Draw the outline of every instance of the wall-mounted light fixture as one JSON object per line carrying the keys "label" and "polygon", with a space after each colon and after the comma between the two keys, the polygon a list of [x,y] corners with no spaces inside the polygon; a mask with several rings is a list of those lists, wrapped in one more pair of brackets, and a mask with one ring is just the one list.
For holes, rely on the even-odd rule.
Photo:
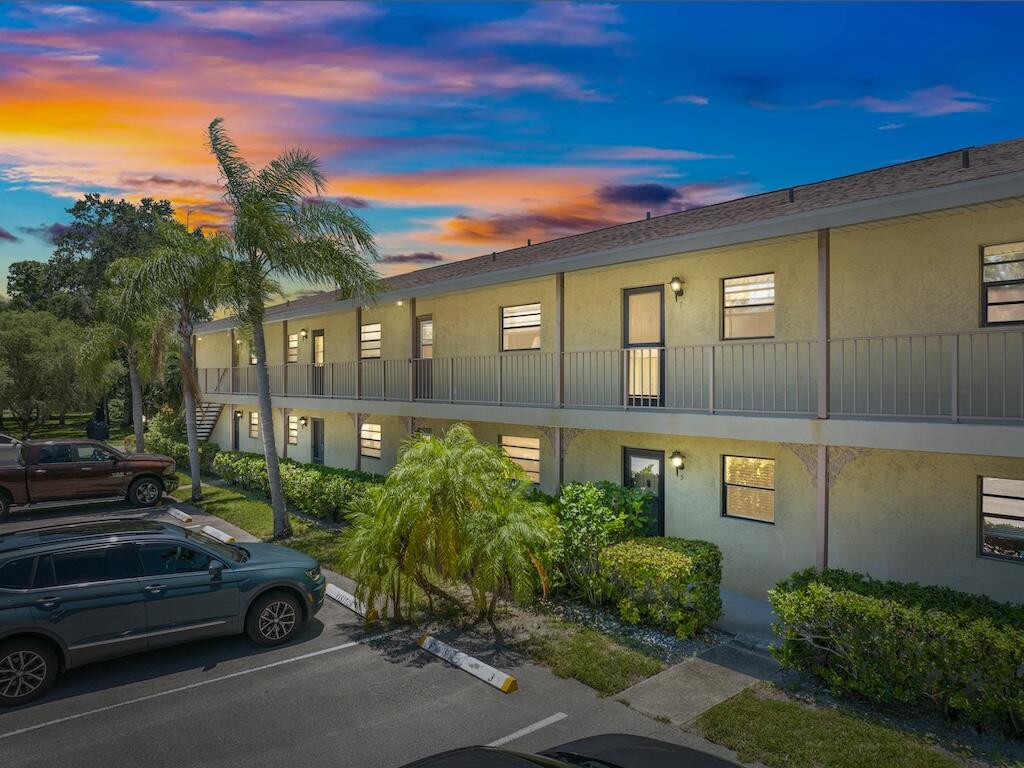
{"label": "wall-mounted light fixture", "polygon": [[397,306],[401,307],[404,303],[403,300],[398,300],[397,302]]}
{"label": "wall-mounted light fixture", "polygon": [[670,457],[670,461],[676,472],[677,476],[679,476],[684,468],[684,458],[682,453],[677,450],[672,453]]}
{"label": "wall-mounted light fixture", "polygon": [[236,339],[235,343],[236,345],[240,345],[242,344],[242,340],[240,339]]}
{"label": "wall-mounted light fixture", "polygon": [[299,423],[302,428],[306,428],[308,424],[308,420],[306,416],[301,416],[299,419]]}
{"label": "wall-mounted light fixture", "polygon": [[197,341],[201,341],[203,340],[201,336],[199,336],[198,338],[197,336]]}
{"label": "wall-mounted light fixture", "polygon": [[300,330],[300,336],[303,340],[307,339],[308,335],[308,330],[304,328]]}
{"label": "wall-mounted light fixture", "polygon": [[235,418],[240,420],[243,416],[243,412],[240,410],[236,410],[234,413]]}
{"label": "wall-mounted light fixture", "polygon": [[681,278],[676,276],[671,278],[669,282],[669,286],[675,296],[676,302],[683,295],[684,291],[683,282]]}

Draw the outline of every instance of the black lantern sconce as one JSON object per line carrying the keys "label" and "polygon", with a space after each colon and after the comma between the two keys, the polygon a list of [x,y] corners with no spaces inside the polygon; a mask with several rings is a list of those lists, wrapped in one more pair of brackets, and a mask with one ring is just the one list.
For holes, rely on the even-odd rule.
{"label": "black lantern sconce", "polygon": [[300,331],[300,337],[302,340],[306,340],[308,336],[308,332],[306,328],[302,328]]}
{"label": "black lantern sconce", "polygon": [[680,476],[684,468],[684,458],[682,453],[677,450],[672,453],[670,457],[670,461],[675,470],[677,477]]}
{"label": "black lantern sconce", "polygon": [[240,410],[236,410],[234,413],[235,418],[239,420],[241,420],[243,416],[243,412]]}
{"label": "black lantern sconce", "polygon": [[302,428],[306,428],[308,424],[308,420],[306,416],[301,416],[299,419],[299,423]]}
{"label": "black lantern sconce", "polygon": [[683,280],[679,277],[676,276],[671,278],[669,282],[669,286],[673,293],[676,301],[684,294]]}

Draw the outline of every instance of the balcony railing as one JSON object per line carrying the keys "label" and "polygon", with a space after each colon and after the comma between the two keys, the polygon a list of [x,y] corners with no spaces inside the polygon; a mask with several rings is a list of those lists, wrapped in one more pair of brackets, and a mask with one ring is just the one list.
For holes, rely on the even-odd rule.
{"label": "balcony railing", "polygon": [[[819,342],[806,340],[738,342],[680,347],[648,347],[563,353],[559,372],[554,353],[532,352],[424,359],[378,359],[347,362],[269,366],[271,395],[377,400],[576,408],[661,410],[683,412],[812,416],[819,414]],[[906,419],[1024,421],[1024,329],[834,339],[828,342],[829,372],[827,415],[834,417],[876,417]],[[256,394],[255,367],[200,369],[198,380],[207,394]]]}

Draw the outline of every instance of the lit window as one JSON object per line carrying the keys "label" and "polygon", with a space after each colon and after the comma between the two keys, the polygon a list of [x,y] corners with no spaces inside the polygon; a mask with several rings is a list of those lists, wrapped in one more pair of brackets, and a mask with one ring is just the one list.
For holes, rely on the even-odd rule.
{"label": "lit window", "polygon": [[984,321],[986,325],[1024,322],[1024,241],[998,245],[983,247],[983,281]]}
{"label": "lit window", "polygon": [[533,483],[540,483],[540,438],[519,437],[503,435],[499,437],[500,445],[508,457],[521,466]]}
{"label": "lit window", "polygon": [[381,458],[381,425],[372,423],[365,423],[361,425],[360,434],[360,453],[362,457],[371,458]]}
{"label": "lit window", "polygon": [[541,349],[541,303],[535,303],[501,308],[502,351]]}
{"label": "lit window", "polygon": [[249,438],[259,438],[259,415],[257,411],[250,412],[249,425]]}
{"label": "lit window", "polygon": [[294,445],[298,445],[298,438],[299,426],[298,417],[293,415],[288,415],[288,433],[287,440],[288,444]]}
{"label": "lit window", "polygon": [[257,358],[255,352],[251,351],[249,356],[250,364],[251,365],[255,365],[257,362]]}
{"label": "lit window", "polygon": [[981,488],[981,552],[983,556],[994,557],[1024,563],[1024,480],[1017,480],[983,477]]}
{"label": "lit window", "polygon": [[381,358],[382,328],[381,323],[362,324],[360,339],[360,358],[365,359]]}
{"label": "lit window", "polygon": [[758,275],[723,279],[723,338],[731,339],[773,337],[775,333],[775,273],[767,273]]}
{"label": "lit window", "polygon": [[418,347],[419,351],[418,356],[423,359],[431,359],[433,356],[432,352],[433,344],[433,321],[431,316],[418,318]]}
{"label": "lit window", "polygon": [[299,334],[289,334],[287,346],[287,363],[298,363]]}
{"label": "lit window", "polygon": [[723,456],[724,494],[723,515],[770,523],[774,523],[775,463],[774,459],[731,456]]}

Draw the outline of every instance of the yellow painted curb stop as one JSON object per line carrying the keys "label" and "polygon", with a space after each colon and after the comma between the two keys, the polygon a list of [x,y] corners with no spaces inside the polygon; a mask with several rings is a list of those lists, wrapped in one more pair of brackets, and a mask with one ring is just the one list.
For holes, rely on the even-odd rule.
{"label": "yellow painted curb stop", "polygon": [[480,661],[456,649],[429,635],[425,634],[419,638],[419,645],[426,651],[442,659],[507,694],[518,690],[518,685],[515,678]]}

